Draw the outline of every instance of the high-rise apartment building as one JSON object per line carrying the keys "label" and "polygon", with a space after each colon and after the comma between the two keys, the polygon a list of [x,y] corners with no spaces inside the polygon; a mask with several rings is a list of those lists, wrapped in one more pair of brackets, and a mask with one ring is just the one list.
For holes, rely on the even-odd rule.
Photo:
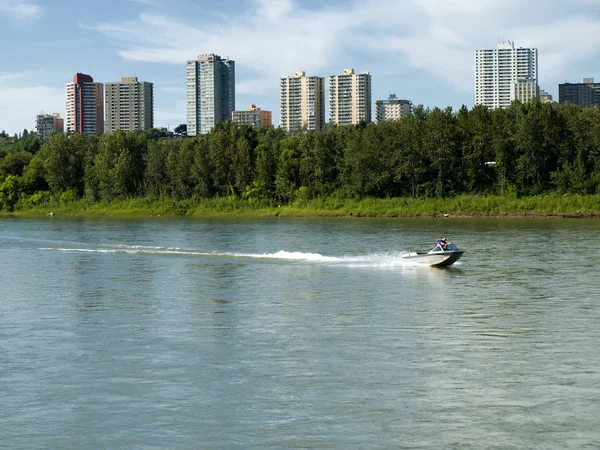
{"label": "high-rise apartment building", "polygon": [[391,94],[387,100],[377,100],[375,104],[375,120],[377,124],[387,120],[394,120],[406,117],[410,115],[412,111],[412,106],[410,100],[397,99],[396,94]]}
{"label": "high-rise apartment building", "polygon": [[507,108],[515,99],[525,102],[538,97],[538,53],[536,48],[515,48],[513,41],[499,42],[497,49],[475,50],[475,104],[482,104],[492,109],[499,108]]}
{"label": "high-rise apartment building", "polygon": [[305,72],[298,72],[292,77],[288,76],[280,78],[280,126],[289,132],[294,130],[298,130],[304,127],[309,131],[317,131],[321,129],[325,122],[325,108],[324,77],[306,76]]}
{"label": "high-rise apartment building", "polygon": [[232,121],[233,121],[241,125],[246,125],[255,126],[267,129],[272,127],[272,115],[271,111],[266,111],[256,107],[256,105],[252,104],[246,110],[232,111]]}
{"label": "high-rise apartment building", "polygon": [[106,112],[105,131],[110,132],[121,130],[129,132],[138,130],[145,131],[153,128],[153,83],[148,82],[138,81],[137,77],[125,77],[119,82],[110,82],[105,84],[105,108]]}
{"label": "high-rise apartment building", "polygon": [[329,77],[329,121],[340,125],[357,124],[362,121],[367,122],[371,122],[371,76],[369,72],[365,72],[360,74],[355,73],[353,69],[345,69],[343,75],[333,75]]}
{"label": "high-rise apartment building", "polygon": [[186,93],[187,115],[187,136],[201,135],[209,133],[216,123],[230,120],[235,107],[235,62],[228,59],[223,59],[219,56],[214,54],[198,56],[197,60],[186,61]]}
{"label": "high-rise apartment building", "polygon": [[78,72],[74,77],[73,82],[66,85],[66,129],[68,133],[92,134],[101,135],[104,130],[104,93],[103,84],[94,82],[92,77]]}
{"label": "high-rise apartment building", "polygon": [[52,114],[40,114],[36,116],[36,127],[37,133],[40,139],[44,140],[48,138],[51,133],[55,132],[64,133],[64,119],[61,118],[59,113],[54,113]]}
{"label": "high-rise apartment building", "polygon": [[600,83],[595,83],[593,78],[584,78],[582,83],[569,83],[559,84],[559,103],[563,103],[568,102],[573,103],[581,107],[600,106]]}

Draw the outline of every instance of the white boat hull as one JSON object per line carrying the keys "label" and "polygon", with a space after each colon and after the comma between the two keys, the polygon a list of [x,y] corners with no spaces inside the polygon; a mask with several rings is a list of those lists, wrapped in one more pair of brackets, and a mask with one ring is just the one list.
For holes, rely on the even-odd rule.
{"label": "white boat hull", "polygon": [[451,265],[459,259],[464,252],[462,251],[442,251],[440,252],[419,253],[415,252],[403,255],[402,258],[415,263],[416,264],[434,267],[443,267]]}

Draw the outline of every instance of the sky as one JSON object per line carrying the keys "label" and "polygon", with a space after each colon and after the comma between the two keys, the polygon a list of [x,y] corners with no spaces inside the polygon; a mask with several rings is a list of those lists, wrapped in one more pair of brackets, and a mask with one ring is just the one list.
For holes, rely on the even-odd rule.
{"label": "sky", "polygon": [[244,109],[250,104],[272,111],[275,124],[279,121],[279,78],[300,71],[323,77],[343,73],[345,67],[372,74],[372,100],[387,99],[390,94],[429,107],[472,107],[474,100],[474,50],[496,48],[498,41],[512,40],[517,47],[534,47],[538,49],[540,87],[558,99],[558,83],[581,82],[584,77],[595,77],[600,83],[600,0],[382,0],[219,0],[105,0],[101,2],[64,0],[0,0],[0,129],[12,134],[35,128],[35,118],[40,112],[65,114],[65,86],[77,72],[89,74],[98,82],[120,81],[121,77],[137,76],[139,80],[153,82],[155,93],[155,127],[173,127],[185,122],[185,62],[203,54],[214,53],[236,61],[236,109]]}

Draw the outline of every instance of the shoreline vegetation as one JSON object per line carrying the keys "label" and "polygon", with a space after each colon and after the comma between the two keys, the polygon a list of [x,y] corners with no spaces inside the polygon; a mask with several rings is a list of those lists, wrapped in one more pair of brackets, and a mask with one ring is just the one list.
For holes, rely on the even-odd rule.
{"label": "shoreline vegetation", "polygon": [[0,216],[27,217],[42,217],[46,216],[61,217],[186,217],[199,218],[222,217],[268,218],[287,217],[351,217],[362,218],[471,217],[600,218],[600,195],[570,195],[546,194],[521,198],[502,196],[462,195],[446,199],[437,198],[343,199],[332,198],[297,201],[281,205],[270,202],[257,202],[233,197],[193,200],[138,198],[108,202],[91,202],[84,200],[66,202],[52,201],[45,205],[18,210],[11,212],[1,211]]}
{"label": "shoreline vegetation", "polygon": [[399,120],[339,126],[329,123],[319,131],[268,129],[239,125],[231,121],[217,123],[208,135],[165,137],[156,129],[140,132],[115,131],[98,136],[55,133],[44,141],[26,131],[11,139],[0,132],[0,214],[40,215],[52,212],[57,215],[232,216],[416,217],[473,216],[600,217],[600,108],[581,108],[572,104],[549,104],[533,100],[523,105],[516,101],[507,109],[490,110],[480,105],[459,110],[416,107],[411,115]]}

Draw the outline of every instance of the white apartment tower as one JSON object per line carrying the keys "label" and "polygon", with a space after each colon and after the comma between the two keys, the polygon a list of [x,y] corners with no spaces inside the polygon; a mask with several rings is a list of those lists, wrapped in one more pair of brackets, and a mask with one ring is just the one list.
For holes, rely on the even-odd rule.
{"label": "white apartment tower", "polygon": [[216,123],[230,120],[235,107],[235,62],[228,59],[223,59],[219,56],[214,54],[198,56],[197,60],[186,61],[186,96],[187,118],[187,136],[201,135],[209,133]]}
{"label": "white apartment tower", "polygon": [[308,77],[304,72],[298,72],[292,77],[288,76],[280,78],[280,127],[289,132],[294,130],[298,130],[304,127],[309,131],[317,131],[321,129],[325,122],[325,109],[324,78],[312,76]]}
{"label": "white apartment tower", "polygon": [[105,109],[106,113],[105,132],[112,132],[118,130],[123,130],[128,132],[139,131],[145,131],[153,128],[153,84],[148,82],[138,81],[137,77],[121,78],[121,82],[110,82],[105,84]]}
{"label": "white apartment tower", "polygon": [[515,48],[513,41],[499,42],[497,49],[481,50],[475,50],[475,104],[482,104],[491,109],[500,108],[506,108],[515,100],[526,102],[533,98],[537,98],[539,90],[538,85],[538,52],[536,48]]}
{"label": "white apartment tower", "polygon": [[362,121],[367,122],[371,122],[371,76],[369,72],[358,74],[354,72],[354,69],[345,69],[343,75],[333,75],[329,77],[329,121],[340,125],[357,124]]}

